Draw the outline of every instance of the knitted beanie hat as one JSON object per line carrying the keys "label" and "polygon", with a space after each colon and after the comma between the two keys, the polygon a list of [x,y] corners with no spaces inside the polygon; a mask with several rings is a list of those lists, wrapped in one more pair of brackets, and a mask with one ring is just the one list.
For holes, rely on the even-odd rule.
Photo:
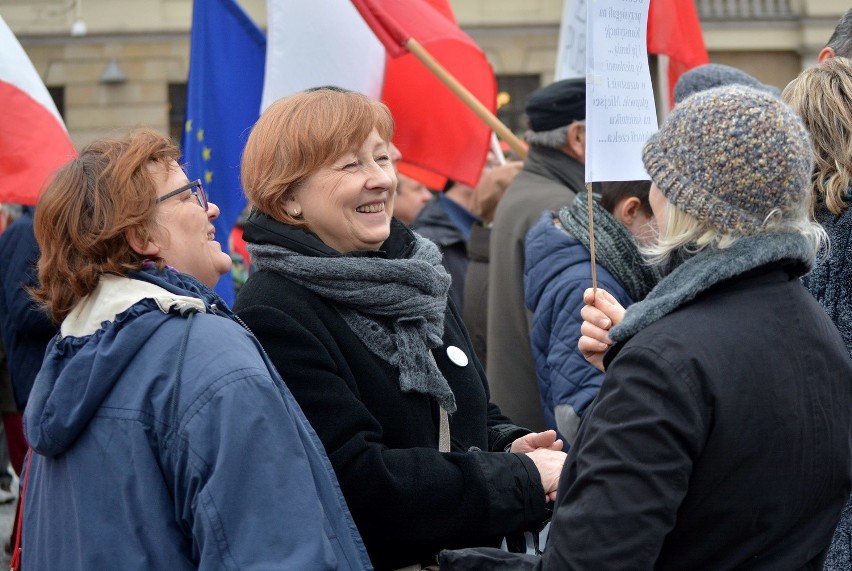
{"label": "knitted beanie hat", "polygon": [[675,104],[698,92],[717,87],[728,85],[741,85],[767,92],[779,98],[781,91],[775,86],[764,84],[744,71],[727,65],[708,63],[691,69],[681,75],[675,86],[673,96]]}
{"label": "knitted beanie hat", "polygon": [[731,85],[697,93],[676,106],[659,131],[650,138],[643,149],[643,162],[654,183],[672,204],[721,232],[744,236],[757,233],[773,210],[778,209],[785,218],[794,205],[801,203],[809,185],[813,161],[808,132],[791,108],[772,95],[743,86]]}

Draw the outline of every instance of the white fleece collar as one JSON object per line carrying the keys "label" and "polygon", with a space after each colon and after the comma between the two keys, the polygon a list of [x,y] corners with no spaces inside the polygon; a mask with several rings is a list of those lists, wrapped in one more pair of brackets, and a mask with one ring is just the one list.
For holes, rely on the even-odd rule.
{"label": "white fleece collar", "polygon": [[80,337],[92,334],[101,328],[103,321],[113,321],[115,317],[143,299],[153,299],[165,314],[174,308],[180,310],[191,308],[200,312],[206,312],[206,307],[203,301],[194,297],[177,295],[149,282],[113,275],[103,275],[96,289],[78,303],[61,324],[60,333],[62,337]]}

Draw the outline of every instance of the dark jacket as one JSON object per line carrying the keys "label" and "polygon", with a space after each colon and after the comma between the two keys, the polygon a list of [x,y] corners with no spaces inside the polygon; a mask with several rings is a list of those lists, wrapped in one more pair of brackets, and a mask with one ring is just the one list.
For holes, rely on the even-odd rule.
{"label": "dark jacket", "polygon": [[781,260],[757,268],[711,287],[612,348],[606,356],[607,374],[597,399],[590,406],[560,480],[559,497],[544,558],[544,569],[778,570],[821,569],[833,530],[852,485],[849,438],[852,423],[852,362],[833,324],[796,277],[803,272],[800,264]]}
{"label": "dark jacket", "polygon": [[532,317],[524,302],[523,282],[525,237],[544,211],[570,205],[576,193],[584,191],[584,165],[559,150],[531,146],[522,171],[515,177],[497,206],[490,238],[487,333],[487,370],[494,400],[512,419],[534,430],[546,429],[541,409],[534,362],[530,348],[530,333]]}
{"label": "dark jacket", "polygon": [[[438,453],[439,411],[436,401],[425,394],[400,390],[397,370],[369,351],[347,324],[333,304],[272,270],[261,270],[252,275],[241,290],[234,309],[259,338],[323,442],[373,562],[378,569],[392,569],[420,562],[433,562],[440,548],[496,544],[502,535],[537,526],[545,517],[544,495],[537,469],[524,455],[482,452],[501,451],[515,438],[529,432],[512,425],[488,399],[487,383],[456,309],[450,302],[445,315],[443,345],[432,353],[454,393],[458,409],[450,418],[452,453]],[[282,246],[308,256],[339,256],[314,235],[254,213],[246,223],[245,236],[249,242]],[[398,221],[393,221],[391,235],[377,255],[405,257],[413,246],[414,234]],[[447,356],[449,346],[461,348],[470,360],[466,366],[455,365]]]}
{"label": "dark jacket", "polygon": [[847,207],[839,216],[832,213],[822,203],[815,213],[816,219],[825,229],[829,237],[829,246],[820,251],[810,273],[803,277],[803,281],[808,289],[821,304],[840,332],[847,347],[850,357],[852,357],[852,199],[847,203]]}
{"label": "dark jacket", "polygon": [[37,286],[37,264],[40,253],[33,231],[33,212],[31,208],[25,208],[22,215],[0,235],[0,326],[16,403],[19,410],[23,410],[26,406],[31,388],[42,363],[48,342],[58,329],[30,297],[25,288]]}
{"label": "dark jacket", "polygon": [[[526,237],[524,284],[526,305],[533,313],[531,346],[535,362],[542,409],[548,428],[557,429],[568,445],[573,443],[585,410],[598,393],[604,374],[585,360],[577,346],[583,321],[580,315],[585,289],[592,287],[589,250],[571,234],[554,225],[554,214],[546,211]],[[596,263],[598,286],[611,294],[626,308],[633,303],[623,287],[602,265]]]}
{"label": "dark jacket", "polygon": [[[849,353],[852,358],[852,202],[847,198],[847,208],[838,215],[831,213],[823,203],[819,205],[816,212],[816,219],[824,227],[830,238],[829,248],[820,252],[813,269],[809,274],[803,277],[803,282],[827,312],[841,333]],[[852,496],[850,496],[839,523],[826,560],[825,571],[847,571],[852,568]]]}
{"label": "dark jacket", "polygon": [[62,332],[51,343],[24,416],[25,435],[35,451],[29,464],[23,523],[23,569],[106,570],[370,569],[370,564],[320,442],[254,337],[234,321],[217,295],[193,279],[175,271],[132,272],[131,277],[105,276],[92,294],[82,300],[62,324]]}
{"label": "dark jacket", "polygon": [[468,264],[467,247],[465,237],[444,209],[442,205],[443,201],[449,199],[436,195],[425,205],[411,225],[413,230],[435,243],[439,248],[442,254],[442,264],[451,277],[450,297],[457,308],[461,309],[463,305],[465,282]]}
{"label": "dark jacket", "polygon": [[487,314],[488,292],[489,250],[491,228],[478,222],[471,227],[471,233],[467,245],[468,263],[463,297],[464,301],[462,313],[465,325],[470,335],[475,352],[481,363],[485,364],[487,360]]}

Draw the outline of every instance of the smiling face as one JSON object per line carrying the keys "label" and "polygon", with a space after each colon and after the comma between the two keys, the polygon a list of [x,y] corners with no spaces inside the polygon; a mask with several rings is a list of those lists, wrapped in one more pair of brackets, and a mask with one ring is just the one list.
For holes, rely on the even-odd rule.
{"label": "smiling face", "polygon": [[287,204],[287,210],[301,218],[309,230],[313,232],[328,246],[342,253],[354,251],[377,250],[390,234],[390,223],[393,212],[394,198],[397,182],[390,155],[389,145],[374,128],[359,147],[339,157],[329,165],[321,167],[301,183]]}
{"label": "smiling face", "polygon": [[[209,287],[215,286],[221,276],[230,270],[232,262],[230,256],[222,252],[221,246],[215,239],[215,230],[211,222],[219,216],[219,208],[210,201],[207,212],[202,208],[190,189],[168,198],[157,205],[158,210],[156,218],[157,226],[151,234],[151,241],[145,254],[159,256],[169,265],[184,273],[190,274]],[[186,175],[175,161],[171,161],[168,170],[159,163],[152,163],[151,170],[158,182],[157,195],[161,197],[188,183]]]}

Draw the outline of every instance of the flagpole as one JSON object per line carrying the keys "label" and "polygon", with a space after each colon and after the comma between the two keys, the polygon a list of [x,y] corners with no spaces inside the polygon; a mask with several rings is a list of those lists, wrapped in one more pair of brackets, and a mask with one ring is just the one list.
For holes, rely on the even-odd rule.
{"label": "flagpole", "polygon": [[494,154],[495,158],[499,165],[503,165],[506,164],[506,159],[504,154],[501,148],[496,134],[492,132],[490,137],[490,141],[491,151]]}
{"label": "flagpole", "polygon": [[594,222],[593,213],[593,182],[586,182],[588,206],[589,240],[589,245],[591,269],[592,286],[594,295],[596,298],[597,290],[596,261],[595,248]]}
{"label": "flagpole", "polygon": [[418,42],[413,38],[409,38],[404,45],[416,57],[441,81],[497,134],[501,139],[505,141],[520,158],[526,158],[528,152],[520,140],[492,113],[454,77]]}
{"label": "flagpole", "polygon": [[662,123],[668,115],[669,109],[673,106],[673,102],[669,100],[669,94],[670,90],[668,69],[669,67],[669,56],[662,54],[658,54],[657,58],[658,64],[658,71],[657,75],[658,83],[658,91],[660,94],[660,100],[657,107],[658,113],[659,123]]}

